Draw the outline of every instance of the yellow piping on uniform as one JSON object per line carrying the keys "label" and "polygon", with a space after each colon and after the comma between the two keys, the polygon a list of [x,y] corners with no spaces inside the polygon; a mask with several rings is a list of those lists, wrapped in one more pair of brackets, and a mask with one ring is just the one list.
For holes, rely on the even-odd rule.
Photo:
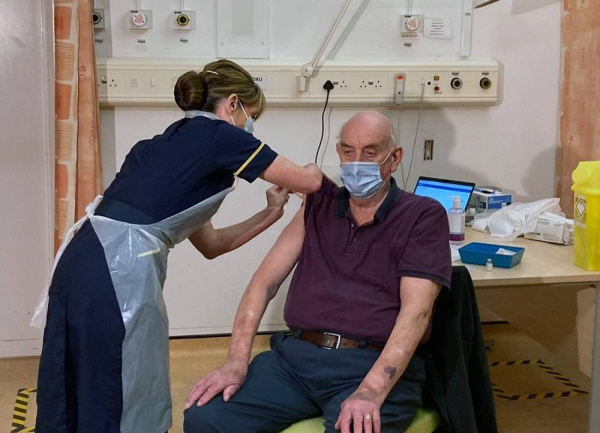
{"label": "yellow piping on uniform", "polygon": [[246,167],[256,156],[261,150],[264,147],[265,143],[261,143],[260,145],[253,153],[242,165],[233,175],[237,177]]}

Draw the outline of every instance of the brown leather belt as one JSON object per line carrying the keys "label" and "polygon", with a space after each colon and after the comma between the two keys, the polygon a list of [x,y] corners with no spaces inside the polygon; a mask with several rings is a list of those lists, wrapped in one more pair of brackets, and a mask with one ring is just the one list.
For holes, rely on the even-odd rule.
{"label": "brown leather belt", "polygon": [[384,347],[370,343],[361,344],[360,340],[343,337],[341,335],[333,333],[325,332],[301,331],[298,336],[299,339],[316,345],[326,349],[364,348],[373,350],[382,351]]}

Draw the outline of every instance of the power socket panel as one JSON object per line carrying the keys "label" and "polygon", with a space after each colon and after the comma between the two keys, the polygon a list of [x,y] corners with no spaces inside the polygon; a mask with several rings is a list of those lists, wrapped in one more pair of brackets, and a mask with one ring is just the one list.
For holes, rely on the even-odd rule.
{"label": "power socket panel", "polygon": [[[494,106],[501,102],[501,70],[497,61],[484,60],[459,60],[443,62],[415,62],[376,66],[372,65],[328,64],[321,67],[309,78],[306,92],[298,92],[295,79],[299,75],[300,65],[288,64],[277,64],[272,61],[248,60],[239,62],[255,79],[259,80],[270,107],[322,107],[328,92],[322,86],[329,79],[334,85],[329,96],[329,105],[340,107],[418,107],[422,101],[423,106]],[[104,106],[174,106],[173,93],[173,81],[186,71],[202,69],[203,65],[186,59],[148,58],[98,58],[98,76],[106,77],[108,85],[99,87],[100,104]],[[396,98],[396,83],[398,72],[404,76],[403,98]],[[451,83],[457,78],[461,80],[461,88],[454,88]],[[132,85],[132,78],[137,78],[137,86]]]}

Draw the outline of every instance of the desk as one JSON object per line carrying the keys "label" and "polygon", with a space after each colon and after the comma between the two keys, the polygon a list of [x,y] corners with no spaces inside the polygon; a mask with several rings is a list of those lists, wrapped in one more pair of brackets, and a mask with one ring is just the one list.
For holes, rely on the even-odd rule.
{"label": "desk", "polygon": [[[480,242],[520,246],[526,248],[521,263],[509,269],[495,267],[491,272],[486,270],[486,266],[464,264],[468,267],[475,286],[479,290],[489,288],[509,288],[529,286],[596,286],[596,308],[591,388],[590,398],[589,433],[600,433],[600,301],[600,271],[588,271],[573,265],[573,246],[566,246],[519,238],[511,242],[500,241],[486,234],[467,229],[465,244],[472,242]],[[453,264],[462,264],[459,260]]]}

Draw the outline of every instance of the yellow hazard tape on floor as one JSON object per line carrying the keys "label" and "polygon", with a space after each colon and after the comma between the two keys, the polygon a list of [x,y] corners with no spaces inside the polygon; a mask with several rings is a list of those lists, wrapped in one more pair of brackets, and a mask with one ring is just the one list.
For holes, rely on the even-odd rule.
{"label": "yellow hazard tape on floor", "polygon": [[35,432],[35,427],[26,427],[26,420],[27,410],[31,393],[36,392],[36,388],[24,388],[18,390],[15,406],[13,413],[12,429],[10,433]]}
{"label": "yellow hazard tape on floor", "polygon": [[519,400],[539,400],[549,398],[556,398],[580,396],[589,394],[560,373],[555,370],[546,364],[542,360],[536,359],[531,360],[496,361],[489,363],[489,367],[500,367],[524,365],[534,365],[538,367],[565,386],[571,388],[571,391],[565,391],[523,394],[511,394],[506,392],[496,384],[492,382],[492,389],[494,394],[499,398],[512,401]]}

